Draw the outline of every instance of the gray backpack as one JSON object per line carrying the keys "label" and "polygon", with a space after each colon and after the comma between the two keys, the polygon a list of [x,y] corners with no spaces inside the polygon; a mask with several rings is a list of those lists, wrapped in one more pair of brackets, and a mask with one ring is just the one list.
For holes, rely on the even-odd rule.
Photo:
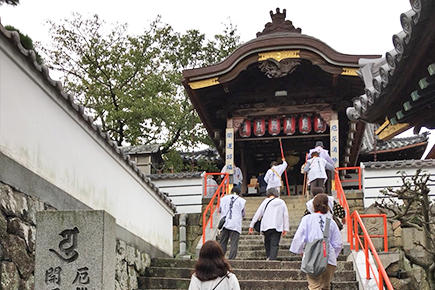
{"label": "gray backpack", "polygon": [[325,229],[323,233],[323,238],[317,239],[313,241],[306,244],[302,260],[301,266],[301,270],[308,275],[316,277],[323,273],[326,269],[328,264],[329,246],[329,238],[328,240],[329,232],[330,218],[326,218]]}

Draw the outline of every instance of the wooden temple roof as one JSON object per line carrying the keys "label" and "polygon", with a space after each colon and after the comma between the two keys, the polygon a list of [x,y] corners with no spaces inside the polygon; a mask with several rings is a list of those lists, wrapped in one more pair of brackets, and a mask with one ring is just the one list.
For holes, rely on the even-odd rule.
{"label": "wooden temple roof", "polygon": [[[226,127],[227,118],[233,118],[236,128],[244,118],[251,118],[257,116],[265,116],[334,111],[339,113],[340,127],[345,129],[341,133],[346,134],[349,121],[346,116],[346,108],[352,105],[352,98],[364,92],[364,84],[356,72],[359,68],[358,62],[360,58],[372,59],[379,58],[381,55],[352,55],[339,53],[317,38],[302,34],[300,28],[295,28],[290,20],[285,20],[286,10],[277,9],[276,13],[270,12],[272,21],[266,24],[264,30],[258,33],[256,38],[243,44],[221,63],[207,67],[184,70],[182,82],[193,105],[220,153],[223,154],[223,133]],[[309,144],[301,144],[306,150],[314,146],[314,140],[309,140]]]}
{"label": "wooden temple roof", "polygon": [[398,134],[411,127],[415,127],[415,132],[419,131],[420,127],[424,126],[431,129],[435,128],[435,120],[433,116],[433,107],[435,103],[435,0],[416,0],[411,2],[411,9],[401,14],[400,19],[403,30],[392,36],[394,48],[386,53],[382,58],[360,61],[361,67],[358,72],[364,80],[365,88],[365,93],[353,99],[353,105],[347,109],[347,115],[352,120],[361,120],[371,123],[383,124],[377,133],[380,138],[386,140]]}

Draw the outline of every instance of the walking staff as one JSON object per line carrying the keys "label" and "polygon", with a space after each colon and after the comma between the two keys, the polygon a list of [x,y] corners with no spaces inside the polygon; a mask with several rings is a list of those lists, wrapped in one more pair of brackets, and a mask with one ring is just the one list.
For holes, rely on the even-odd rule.
{"label": "walking staff", "polygon": [[[285,169],[284,171],[286,183],[287,193],[289,197],[290,195],[289,185],[288,183],[287,172]],[[286,158],[284,156],[282,144],[281,138],[279,138],[280,147],[281,151],[282,158]]]}

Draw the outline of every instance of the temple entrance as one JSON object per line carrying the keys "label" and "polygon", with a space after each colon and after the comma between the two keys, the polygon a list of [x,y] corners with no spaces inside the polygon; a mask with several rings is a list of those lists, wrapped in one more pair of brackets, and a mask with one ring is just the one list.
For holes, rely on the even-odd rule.
{"label": "temple entrance", "polygon": [[338,53],[318,39],[302,34],[300,28],[295,28],[290,20],[285,20],[286,10],[281,13],[278,8],[275,14],[271,12],[272,22],[267,24],[262,32],[257,33],[257,37],[238,48],[231,56],[219,64],[207,67],[183,71],[183,84],[191,101],[226,165],[241,167],[244,177],[243,192],[248,192],[251,180],[269,168],[271,161],[281,160],[280,138],[282,142],[283,152],[289,165],[287,175],[290,188],[296,195],[303,183],[303,176],[300,172],[301,165],[305,162],[305,156],[309,149],[314,148],[316,141],[322,141],[337,166],[348,166],[351,143],[347,142],[349,131],[353,130],[345,111],[353,101],[354,97],[364,92],[364,84],[356,73],[359,67],[358,62],[359,58],[377,58],[372,55],[350,55]]}

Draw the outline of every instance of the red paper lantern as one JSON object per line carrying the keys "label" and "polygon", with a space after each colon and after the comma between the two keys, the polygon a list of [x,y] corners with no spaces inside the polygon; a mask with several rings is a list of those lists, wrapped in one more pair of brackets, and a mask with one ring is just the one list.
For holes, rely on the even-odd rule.
{"label": "red paper lantern", "polygon": [[276,117],[272,117],[270,118],[269,119],[268,130],[270,135],[274,136],[278,135],[280,132],[281,127],[280,123],[280,119]]}
{"label": "red paper lantern", "polygon": [[296,127],[296,118],[292,116],[288,117],[285,117],[283,123],[283,132],[287,135],[292,135],[295,133]]}
{"label": "red paper lantern", "polygon": [[308,116],[305,115],[299,118],[299,129],[300,133],[305,134],[307,134],[311,132],[311,118]]}
{"label": "red paper lantern", "polygon": [[314,131],[317,133],[324,133],[326,130],[326,122],[322,119],[320,115],[316,115],[314,118]]}
{"label": "red paper lantern", "polygon": [[250,120],[244,120],[242,123],[240,128],[239,131],[240,136],[244,138],[247,138],[251,136],[251,124]]}
{"label": "red paper lantern", "polygon": [[259,137],[263,136],[264,135],[266,130],[265,119],[263,118],[258,118],[254,120],[254,134]]}

